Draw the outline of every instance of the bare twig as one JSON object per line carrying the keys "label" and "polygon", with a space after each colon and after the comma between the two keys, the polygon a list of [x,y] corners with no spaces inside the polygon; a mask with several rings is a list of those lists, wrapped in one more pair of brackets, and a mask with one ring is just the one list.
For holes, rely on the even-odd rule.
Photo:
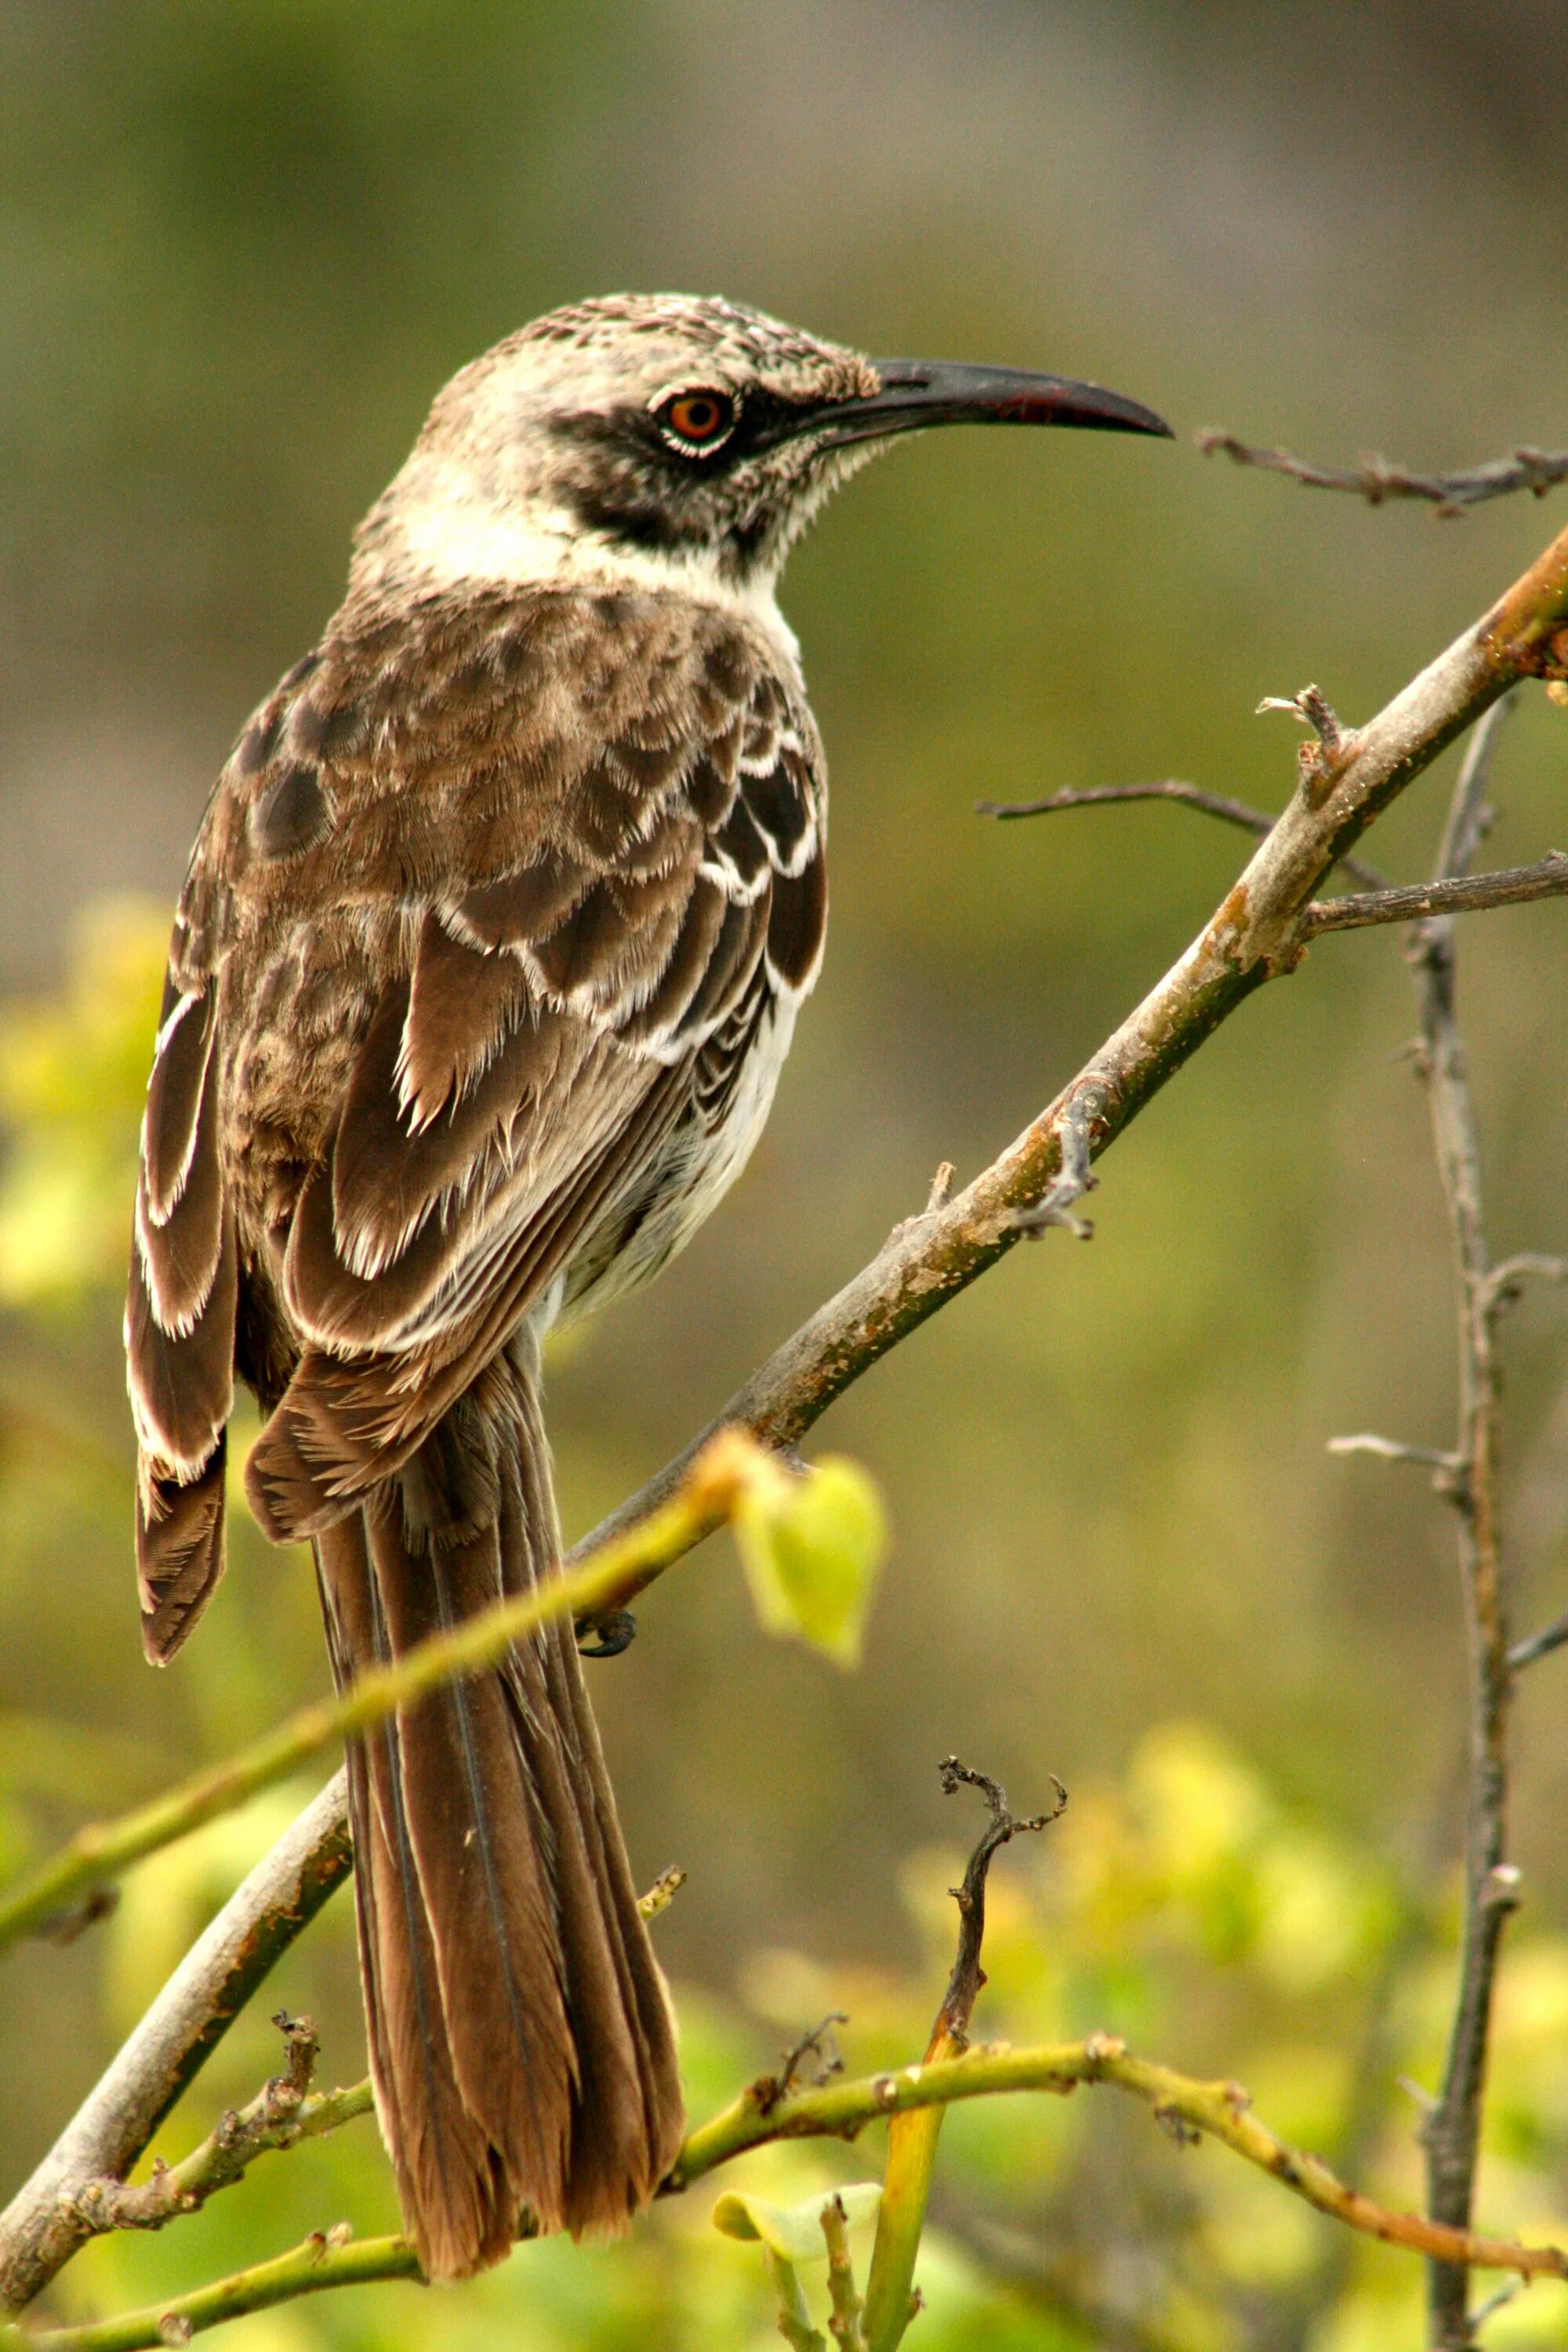
{"label": "bare twig", "polygon": [[1491,909],[1568,894],[1568,855],[1553,850],[1538,862],[1471,877],[1448,879],[1312,902],[1302,911],[1302,929],[1309,937],[1330,931]]}
{"label": "bare twig", "polygon": [[651,1920],[665,1910],[686,1883],[688,1873],[678,1865],[672,1865],[665,1870],[638,1901],[638,1909],[644,1920]]}
{"label": "bare twig", "polygon": [[1355,468],[1329,467],[1302,459],[1283,449],[1252,446],[1220,428],[1201,428],[1194,436],[1204,455],[1224,454],[1237,464],[1278,472],[1306,486],[1359,495],[1373,506],[1400,499],[1431,503],[1439,518],[1456,518],[1468,506],[1523,490],[1540,497],[1568,478],[1568,452],[1552,453],[1521,446],[1509,457],[1445,474],[1422,473],[1373,455],[1364,456]]}
{"label": "bare twig", "polygon": [[[268,2150],[290,2146],[313,2129],[303,2114],[309,2104],[321,2113],[331,2101],[308,2099],[320,2043],[310,2020],[291,2018],[280,2011],[273,2021],[284,2036],[286,2059],[284,2074],[271,2078],[245,2110],[226,2112],[209,2138],[177,2166],[156,2163],[148,2180],[133,2187],[110,2176],[89,2182],[79,2193],[79,2200],[96,2231],[161,2228],[170,2221],[197,2210],[212,2193],[238,2180],[255,2157]],[[330,2128],[348,2117],[334,2113],[329,2124],[314,2123],[314,2129]],[[368,2096],[353,2112],[364,2113],[369,2105]]]}
{"label": "bare twig", "polygon": [[1568,1643],[1568,1615],[1564,1615],[1533,1635],[1512,1645],[1508,1654],[1510,1669],[1515,1674]]}
{"label": "bare twig", "polygon": [[806,2031],[784,2056],[776,2074],[759,2076],[751,2088],[763,2112],[780,2103],[804,2078],[802,2070],[808,2057],[816,2062],[817,2083],[842,2073],[843,2065],[833,2028],[848,2022],[847,2013],[835,2011],[823,2018],[817,2025]]}
{"label": "bare twig", "polygon": [[975,1787],[984,1795],[991,1814],[990,1823],[973,1851],[961,1886],[951,1890],[960,1912],[960,1930],[956,1957],[933,2031],[932,2041],[944,2040],[955,2052],[967,2046],[967,2031],[975,2000],[986,1979],[980,1963],[984,1930],[985,1891],[990,1864],[996,1852],[1016,1835],[1041,1832],[1058,1820],[1068,1803],[1068,1791],[1054,1773],[1050,1776],[1057,1798],[1049,1811],[1026,1819],[1016,1818],[1009,1810],[1005,1790],[989,1776],[963,1766],[955,1755],[947,1757],[940,1767],[943,1794],[952,1795],[961,1786]]}
{"label": "bare twig", "polygon": [[[977,803],[977,813],[1005,821],[1033,817],[1077,808],[1160,800],[1174,803],[1242,828],[1260,838],[1268,836],[1277,820],[1275,815],[1228,796],[1210,793],[1182,780],[1165,779],[1157,782],[1065,790],[1029,803],[1006,803],[985,801]],[[1370,890],[1386,887],[1385,877],[1353,856],[1345,856],[1337,862]]]}
{"label": "bare twig", "polygon": [[1356,730],[1345,728],[1320,687],[1310,683],[1290,698],[1265,697],[1257,707],[1258,716],[1276,711],[1289,714],[1312,730],[1316,741],[1304,741],[1298,747],[1297,759],[1300,786],[1313,805],[1325,797],[1358,747]]}
{"label": "bare twig", "polygon": [[1369,1432],[1330,1438],[1325,1450],[1335,1455],[1364,1454],[1393,1463],[1428,1466],[1440,1475],[1435,1483],[1444,1486],[1464,1469],[1465,1457],[1458,1453],[1417,1446],[1393,1440]]}
{"label": "bare twig", "polygon": [[[1370,823],[1518,678],[1561,676],[1568,660],[1568,532],[1563,532],[1479,621],[1358,731],[1355,754],[1320,805],[1298,791],[1210,921],[1146,998],[1033,1123],[947,1206],[893,1235],[873,1260],[778,1349],[688,1447],[575,1549],[574,1562],[648,1517],[674,1493],[713,1430],[738,1425],[782,1450],[793,1446],[848,1386],[1000,1259],[1020,1239],[1008,1213],[1038,1202],[1060,1170],[1059,1120],[1073,1098],[1095,1087],[1101,1106],[1090,1124],[1090,1154],[1105,1150],[1169,1079],[1259,984],[1293,966],[1300,910]],[[0,2220],[0,2284],[19,2302],[37,2293],[80,2242],[79,2234],[49,2255],[38,2244],[41,2185],[58,2150]],[[128,2044],[111,2094],[106,2081],[87,2103],[110,2138],[127,2136],[102,2106],[144,2105],[150,2092]],[[271,1920],[287,1944],[287,1915],[274,1915],[258,1874],[234,1922]],[[161,2046],[147,2061],[157,2102],[168,2085],[168,2057]],[[342,1840],[340,1806],[322,1826],[323,1842]],[[205,2021],[189,2024],[190,2047],[204,2050]],[[115,2167],[100,2157],[83,2177]]]}
{"label": "bare twig", "polygon": [[[1507,1864],[1507,1726],[1511,1679],[1499,1523],[1499,1454],[1501,1378],[1496,1328],[1501,1292],[1494,1278],[1483,1220],[1479,1139],[1456,1013],[1456,963],[1451,918],[1430,916],[1415,927],[1410,946],[1435,1147],[1451,1226],[1459,1293],[1460,1474],[1447,1489],[1457,1512],[1470,1665],[1470,1726],[1465,1910],[1459,1989],[1439,2097],[1420,2132],[1426,2156],[1428,2210],[1436,2221],[1464,2230],[1471,2221],[1495,1976],[1503,1928],[1518,1900],[1518,1874]],[[1480,841],[1489,764],[1510,706],[1505,697],[1478,727],[1457,782],[1437,865],[1439,879],[1461,875]],[[1467,2352],[1473,2342],[1466,2269],[1434,2259],[1427,2286],[1433,2345],[1441,2352]]]}
{"label": "bare twig", "polygon": [[[868,2352],[895,2352],[912,2316],[914,2269],[924,2225],[943,2110],[939,2106],[894,2118],[889,2126],[888,2154],[865,2304],[865,2334]],[[927,2066],[964,2053],[973,2005],[986,1979],[980,1961],[984,1930],[986,1881],[993,1856],[1016,1834],[1039,1832],[1058,1818],[1067,1802],[1067,1790],[1053,1773],[1056,1801],[1050,1811],[1026,1820],[1014,1817],[999,1783],[948,1756],[940,1768],[944,1795],[968,1785],[983,1792],[990,1812],[989,1824],[973,1848],[961,1885],[951,1890],[959,1907],[960,1927],[954,1964],[932,2027],[924,2062]]]}
{"label": "bare twig", "polygon": [[1490,1312],[1498,1313],[1517,1303],[1527,1279],[1534,1279],[1559,1284],[1568,1282],[1568,1259],[1542,1254],[1527,1252],[1515,1255],[1492,1268],[1484,1286],[1484,1301]]}

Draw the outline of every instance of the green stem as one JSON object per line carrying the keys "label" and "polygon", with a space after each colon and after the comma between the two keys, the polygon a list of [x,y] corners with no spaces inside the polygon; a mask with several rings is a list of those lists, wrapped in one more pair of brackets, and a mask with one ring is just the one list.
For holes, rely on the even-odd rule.
{"label": "green stem", "polygon": [[616,1607],[629,1586],[681,1556],[733,1512],[770,1456],[742,1432],[724,1432],[705,1450],[676,1493],[645,1522],[608,1540],[581,1566],[416,1646],[393,1665],[368,1672],[336,1701],[308,1707],[235,1757],[195,1775],[150,1803],[108,1824],[88,1824],[52,1859],[0,1896],[0,1951],[132,1864],[288,1777],[339,1739],[353,1738],[447,1681],[493,1666],[518,1642],[558,1616],[581,1616]]}
{"label": "green stem", "polygon": [[826,2339],[811,2324],[809,2310],[795,2264],[765,2245],[763,2251],[767,2274],[778,2306],[778,2332],[792,2347],[792,2352],[827,2352]]}
{"label": "green stem", "polygon": [[[838,2082],[768,2105],[768,2086],[754,2085],[689,2137],[666,2186],[682,2189],[751,2148],[773,2140],[810,2137],[852,2138],[869,2122],[941,2110],[956,2100],[1024,2091],[1068,2094],[1079,2084],[1110,2082],[1148,2105],[1157,2118],[1221,2141],[1325,2214],[1370,2237],[1436,2260],[1533,2277],[1568,2278],[1568,2254],[1556,2248],[1493,2239],[1379,2207],[1339,2180],[1322,2161],[1281,2141],[1250,2114],[1247,2092],[1232,2081],[1205,2082],[1132,2055],[1114,2038],[1097,2034],[1080,2042],[1021,2049],[980,2046],[957,2056],[855,2081]],[[401,2237],[334,2246],[318,2234],[289,2253],[148,2311],[37,2335],[12,2325],[0,2330],[0,2352],[136,2352],[172,2340],[164,2323],[188,2321],[193,2331],[330,2286],[421,2276],[413,2251]],[[807,2334],[790,2337],[805,2352],[826,2352],[788,2265],[794,2284],[785,2315]]]}
{"label": "green stem", "polygon": [[666,2186],[680,2189],[751,2147],[783,2139],[824,2137],[853,2138],[867,2124],[973,2097],[1024,2091],[1069,2093],[1079,2084],[1109,2082],[1148,2105],[1161,2122],[1183,2124],[1227,2146],[1322,2212],[1367,2235],[1434,2258],[1533,2277],[1568,2278],[1568,2253],[1555,2247],[1489,2238],[1378,2206],[1341,2181],[1323,2161],[1282,2141],[1252,2116],[1247,2093],[1233,2081],[1205,2082],[1131,2054],[1113,2037],[1097,2034],[1081,2042],[1019,2049],[980,2045],[958,2056],[855,2081],[837,2082],[769,2105],[770,2084],[752,2086],[688,2137]]}
{"label": "green stem", "polygon": [[[868,2352],[896,2352],[913,2315],[914,2270],[923,2231],[937,2147],[945,2109],[938,2104],[893,2115],[889,2124],[888,2154],[865,2304],[865,2330]],[[940,2031],[927,2053],[926,2066],[960,2055],[962,2046]]]}
{"label": "green stem", "polygon": [[35,2333],[12,2325],[0,2331],[0,2345],[14,2352],[152,2352],[229,2320],[330,2288],[395,2279],[424,2282],[413,2247],[401,2238],[385,2237],[334,2245],[318,2232],[288,2253],[153,2307],[84,2326]]}
{"label": "green stem", "polygon": [[822,2224],[828,2251],[828,2284],[832,2315],[828,2326],[839,2352],[868,2352],[861,2302],[857,2291],[848,2241],[846,2208],[840,2197],[834,2196],[823,2207]]}

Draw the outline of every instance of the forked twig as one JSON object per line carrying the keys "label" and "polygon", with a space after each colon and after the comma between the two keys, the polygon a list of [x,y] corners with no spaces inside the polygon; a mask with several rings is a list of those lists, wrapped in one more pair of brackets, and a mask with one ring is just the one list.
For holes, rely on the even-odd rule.
{"label": "forked twig", "polygon": [[1027,1818],[1016,1818],[1009,1810],[1005,1790],[989,1776],[963,1765],[956,1756],[949,1755],[940,1767],[943,1794],[952,1795],[960,1786],[973,1786],[983,1793],[991,1814],[990,1823],[975,1845],[960,1885],[950,1890],[961,1913],[958,1946],[952,1969],[933,2030],[932,2043],[943,2039],[956,2053],[967,2045],[967,2031],[975,2000],[986,1980],[981,1962],[985,1920],[985,1890],[990,1864],[996,1852],[1016,1835],[1041,1832],[1059,1818],[1068,1801],[1067,1789],[1053,1772],[1050,1776],[1057,1798],[1050,1811]]}
{"label": "forked twig", "polygon": [[[1164,779],[1154,782],[1066,790],[1026,803],[979,802],[975,813],[1003,821],[1014,821],[1079,808],[1154,801],[1170,802],[1224,821],[1262,838],[1271,832],[1278,817],[1229,796],[1211,793],[1181,779]],[[1371,891],[1386,887],[1385,877],[1369,865],[1346,853],[1337,864]]]}
{"label": "forked twig", "polygon": [[1223,454],[1238,465],[1274,471],[1308,487],[1358,495],[1373,506],[1399,499],[1429,503],[1439,519],[1456,519],[1469,506],[1525,490],[1540,498],[1568,478],[1568,452],[1547,452],[1522,445],[1508,457],[1446,473],[1424,473],[1373,455],[1365,455],[1355,467],[1331,467],[1305,460],[1282,448],[1255,446],[1219,428],[1200,428],[1194,437],[1204,455]]}

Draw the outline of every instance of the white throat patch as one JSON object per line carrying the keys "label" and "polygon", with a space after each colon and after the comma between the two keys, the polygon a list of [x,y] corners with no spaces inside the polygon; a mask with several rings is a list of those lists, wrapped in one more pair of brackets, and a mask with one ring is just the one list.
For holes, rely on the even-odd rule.
{"label": "white throat patch", "polygon": [[562,509],[500,509],[466,487],[453,495],[407,496],[399,501],[394,545],[433,586],[552,586],[670,593],[715,606],[752,625],[795,667],[799,645],[777,606],[774,582],[762,579],[741,586],[722,575],[711,550],[679,552],[628,547],[584,527]]}

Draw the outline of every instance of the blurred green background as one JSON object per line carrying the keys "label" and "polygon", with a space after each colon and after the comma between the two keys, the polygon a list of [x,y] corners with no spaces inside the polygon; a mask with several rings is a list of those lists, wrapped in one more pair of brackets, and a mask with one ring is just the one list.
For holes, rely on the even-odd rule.
{"label": "blurred green background", "polygon": [[[899,449],[833,509],[785,582],[834,771],[834,936],[767,1137],[741,1191],[661,1285],[556,1359],[552,1418],[574,1532],[629,1490],[913,1208],[944,1157],[966,1178],[1031,1116],[1185,942],[1239,864],[1238,839],[1171,809],[990,825],[974,801],[1173,773],[1277,807],[1292,781],[1292,729],[1253,707],[1317,678],[1347,719],[1365,717],[1522,567],[1565,510],[1519,499],[1458,522],[1322,497],[1197,456],[1202,423],[1343,462],[1370,448],[1432,467],[1563,441],[1567,61],[1561,0],[1376,0],[1366,6],[931,0],[223,1],[0,0],[0,1834],[11,1863],[265,1726],[326,1680],[308,1568],[237,1524],[229,1582],[172,1674],[144,1668],[135,1632],[117,1291],[163,933],[201,803],[241,719],[336,604],[350,533],[452,369],[542,309],[617,286],[721,290],[873,351],[998,360],[1097,377],[1163,409],[1181,441],[952,434]],[[880,1480],[896,1543],[858,1675],[760,1637],[726,1545],[714,1543],[648,1596],[632,1654],[592,1672],[640,1876],[679,1860],[690,1882],[656,1932],[679,1992],[699,2114],[834,2007],[852,2067],[916,2054],[952,1937],[946,1886],[973,1823],[939,1798],[935,1762],[953,1748],[1034,1806],[1059,1772],[1074,1805],[1042,1851],[1004,1858],[983,2032],[1126,2032],[1176,2065],[1241,2074],[1267,2114],[1399,2199],[1420,2193],[1404,2071],[1432,2082],[1450,1971],[1463,1654],[1450,1528],[1418,1475],[1324,1454],[1336,1431],[1452,1442],[1451,1293],[1397,938],[1335,939],[1231,1023],[1104,1164],[1093,1244],[1021,1250],[836,1408],[826,1436]],[[918,2342],[931,2352],[1415,2347],[1416,2266],[1334,2233],[1215,2151],[1179,2152],[1104,2092],[966,2115],[948,2126]],[[759,2347],[775,2340],[751,2252],[711,2233],[701,2190],[615,2249],[529,2248],[477,2291],[328,2297],[237,2326],[237,2347]],[[0,2020],[0,2161],[20,2179],[200,1920],[288,1814],[296,1791],[143,1868],[107,1928],[12,1958]],[[1546,1662],[1521,1694],[1516,1837],[1528,1897],[1508,1966],[1484,2221],[1568,2230],[1568,1667]],[[1477,920],[1462,935],[1462,981],[1496,1251],[1568,1247],[1568,929],[1552,904]],[[175,2232],[94,2249],[50,2298],[78,2314],[147,2300],[331,2224],[392,2225],[385,2169],[366,2126],[281,2160]],[[1510,1323],[1507,1520],[1521,1631],[1568,1601],[1568,1407],[1560,1298],[1541,1295]],[[1562,840],[1568,718],[1533,694],[1504,742],[1493,853],[1510,862]],[[347,1901],[341,1897],[277,1982],[325,2031],[324,2080],[361,2071]],[[236,2033],[169,2137],[182,2146],[276,2063],[262,2022]],[[1430,860],[1447,771],[1414,791],[1370,854],[1404,875]],[[871,2145],[755,2161],[779,2194],[877,2169]],[[1568,2293],[1542,2287],[1489,2324],[1489,2345],[1561,2343]]]}

